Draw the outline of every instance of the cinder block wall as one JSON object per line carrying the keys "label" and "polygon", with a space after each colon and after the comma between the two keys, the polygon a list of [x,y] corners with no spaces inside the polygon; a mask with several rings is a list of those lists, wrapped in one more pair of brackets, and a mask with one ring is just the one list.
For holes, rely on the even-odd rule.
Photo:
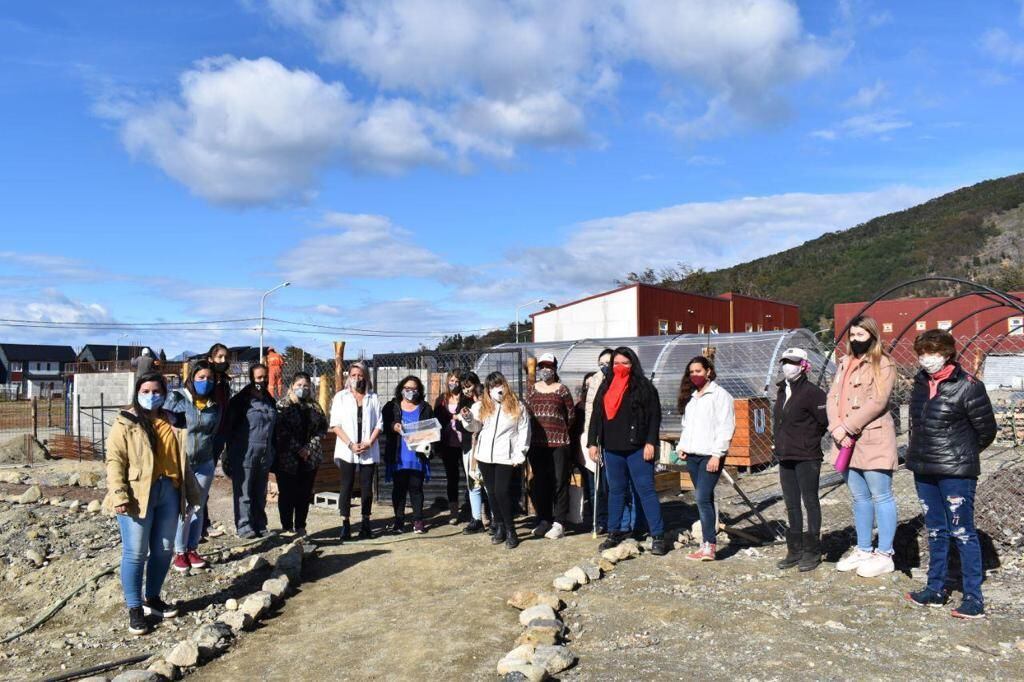
{"label": "cinder block wall", "polygon": [[[89,438],[99,439],[104,432],[108,432],[120,408],[130,404],[134,387],[134,372],[121,372],[76,374],[74,382],[74,399],[78,409],[74,409],[73,422],[74,434]],[[106,409],[100,411],[101,397]],[[105,426],[101,426],[101,419]]]}

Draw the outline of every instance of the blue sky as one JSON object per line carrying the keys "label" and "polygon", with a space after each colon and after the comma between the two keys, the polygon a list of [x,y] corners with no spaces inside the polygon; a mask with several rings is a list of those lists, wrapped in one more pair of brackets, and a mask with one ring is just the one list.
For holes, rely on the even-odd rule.
{"label": "blue sky", "polygon": [[[251,0],[217,2],[138,3],[87,0],[71,3],[6,3],[0,14],[0,193],[5,208],[0,253],[0,318],[83,324],[252,318],[261,292],[288,278],[295,285],[271,297],[268,315],[327,326],[404,332],[402,336],[366,337],[323,329],[323,334],[267,333],[273,344],[310,343],[323,355],[332,337],[369,352],[413,347],[439,333],[492,327],[512,320],[516,304],[539,297],[560,303],[606,288],[628,271],[683,262],[712,269],[774,252],[969,183],[1021,171],[1024,60],[1024,4],[1013,0],[986,2],[661,2],[657,0],[567,0],[563,2]],[[223,338],[232,343],[254,342],[249,322],[216,331],[131,332],[129,337],[176,352]],[[121,333],[107,330],[0,327],[3,341],[115,342]]]}

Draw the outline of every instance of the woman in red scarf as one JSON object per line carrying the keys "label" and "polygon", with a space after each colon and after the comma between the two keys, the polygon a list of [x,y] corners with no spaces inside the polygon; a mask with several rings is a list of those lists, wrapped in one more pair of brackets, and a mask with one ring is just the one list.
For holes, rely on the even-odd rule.
{"label": "woman in red scarf", "polygon": [[[631,480],[647,519],[652,539],[652,554],[663,555],[667,553],[660,505],[654,485],[655,455],[659,441],[661,406],[657,390],[644,373],[634,350],[621,346],[614,351],[612,376],[603,382],[596,395],[587,440],[589,456],[595,463],[601,455],[599,447],[603,449],[609,488],[609,529],[621,529],[624,504]],[[624,533],[612,531],[601,545],[601,550],[615,547],[626,538]]]}

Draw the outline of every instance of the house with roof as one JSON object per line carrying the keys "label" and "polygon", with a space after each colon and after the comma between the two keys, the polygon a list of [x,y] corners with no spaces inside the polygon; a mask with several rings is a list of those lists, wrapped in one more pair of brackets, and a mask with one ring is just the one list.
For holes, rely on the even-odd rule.
{"label": "house with roof", "polygon": [[66,364],[75,362],[76,354],[70,346],[52,345],[1,343],[0,348],[0,389],[11,398],[29,399],[33,397],[43,397],[63,393],[63,374]]}
{"label": "house with roof", "polygon": [[148,346],[132,345],[86,344],[77,355],[77,363],[89,363],[123,361],[129,361],[141,355],[143,349],[148,349],[151,356],[156,357],[158,353]]}

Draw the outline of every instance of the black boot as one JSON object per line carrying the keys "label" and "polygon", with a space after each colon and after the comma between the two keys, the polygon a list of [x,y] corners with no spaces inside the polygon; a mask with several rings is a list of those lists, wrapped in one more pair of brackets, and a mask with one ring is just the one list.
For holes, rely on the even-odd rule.
{"label": "black boot", "polygon": [[371,527],[371,521],[367,518],[363,518],[360,525],[360,529],[358,535],[358,539],[362,540],[371,539],[373,538]]}
{"label": "black boot", "polygon": [[519,540],[517,536],[515,528],[514,527],[505,533],[506,536],[505,543],[507,549],[515,549],[519,544]]}
{"label": "black boot", "polygon": [[348,519],[343,519],[339,535],[339,539],[344,542],[345,541],[351,541],[351,528],[350,523]]}
{"label": "black boot", "polygon": [[800,531],[789,530],[786,534],[787,553],[785,557],[777,562],[777,567],[784,570],[797,566],[801,560],[803,547],[802,534]]}
{"label": "black boot", "polygon": [[503,525],[499,523],[494,523],[493,526],[494,532],[491,538],[491,543],[495,545],[502,544],[506,539],[506,533]]}
{"label": "black boot", "polygon": [[599,546],[599,550],[603,551],[617,546],[626,538],[626,534],[619,532],[609,532],[606,538]]}
{"label": "black boot", "polygon": [[799,572],[807,572],[815,569],[821,564],[821,550],[820,537],[814,534],[806,533],[803,536],[803,550],[801,558],[799,562]]}
{"label": "black boot", "polygon": [[655,556],[665,556],[668,552],[668,545],[663,534],[662,536],[656,536],[652,538],[651,554]]}

